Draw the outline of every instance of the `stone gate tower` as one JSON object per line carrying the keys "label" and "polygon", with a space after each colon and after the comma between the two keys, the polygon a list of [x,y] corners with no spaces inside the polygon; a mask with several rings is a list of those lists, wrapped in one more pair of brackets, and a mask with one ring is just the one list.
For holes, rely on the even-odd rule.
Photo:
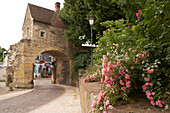
{"label": "stone gate tower", "polygon": [[57,16],[58,11],[59,13],[60,7],[60,3],[57,2],[55,5],[55,11],[50,10],[42,7],[36,6],[32,4],[28,4],[22,30],[23,32],[23,36],[21,40],[16,44],[11,46],[9,52],[8,56],[8,60],[7,75],[8,75],[12,76],[13,80],[14,87],[23,88],[32,88],[33,86],[33,65],[35,60],[39,54],[43,53],[51,55],[55,58],[53,64],[54,68],[52,80],[53,83],[70,84],[71,82],[71,55],[73,51],[73,48],[70,43],[68,43],[64,37],[64,31],[66,28],[59,20]]}

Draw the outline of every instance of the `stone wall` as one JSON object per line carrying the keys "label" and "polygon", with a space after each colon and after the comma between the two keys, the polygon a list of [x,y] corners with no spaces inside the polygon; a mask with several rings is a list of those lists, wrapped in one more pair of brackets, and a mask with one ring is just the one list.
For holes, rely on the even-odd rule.
{"label": "stone wall", "polygon": [[83,81],[81,78],[79,81],[80,95],[81,109],[82,113],[90,113],[88,112],[92,110],[92,104],[97,96],[99,92],[100,87],[98,83],[98,82],[83,83]]}

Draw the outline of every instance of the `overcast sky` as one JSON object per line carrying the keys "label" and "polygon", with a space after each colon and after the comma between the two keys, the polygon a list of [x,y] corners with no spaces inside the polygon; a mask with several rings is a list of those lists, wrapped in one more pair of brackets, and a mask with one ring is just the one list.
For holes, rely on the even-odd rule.
{"label": "overcast sky", "polygon": [[22,39],[22,26],[23,24],[26,11],[27,5],[29,3],[36,5],[53,10],[55,9],[55,4],[56,2],[60,2],[61,3],[61,7],[62,9],[64,0],[2,0],[0,3],[0,38],[0,46],[3,48],[9,49],[9,46],[14,44],[18,42],[18,41]]}

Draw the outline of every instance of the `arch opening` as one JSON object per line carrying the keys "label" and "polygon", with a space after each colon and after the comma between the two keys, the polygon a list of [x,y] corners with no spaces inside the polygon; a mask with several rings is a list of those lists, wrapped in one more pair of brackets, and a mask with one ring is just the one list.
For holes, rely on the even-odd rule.
{"label": "arch opening", "polygon": [[32,72],[33,72],[32,76],[32,80],[36,79],[37,78],[51,78],[51,83],[56,84],[70,84],[70,66],[68,57],[63,53],[58,51],[52,50],[48,50],[50,51],[45,51],[39,54],[34,60],[33,64],[33,68]]}

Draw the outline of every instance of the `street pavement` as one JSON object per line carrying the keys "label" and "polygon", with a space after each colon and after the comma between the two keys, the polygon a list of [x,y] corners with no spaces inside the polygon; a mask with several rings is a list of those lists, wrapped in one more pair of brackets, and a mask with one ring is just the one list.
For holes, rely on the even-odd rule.
{"label": "street pavement", "polygon": [[51,83],[50,79],[46,78],[42,79],[42,78],[34,81],[35,85],[35,88],[32,90],[28,90],[20,91],[8,94],[2,95],[0,95],[0,113],[81,113],[79,91],[77,87],[68,86],[55,84],[51,84]]}

